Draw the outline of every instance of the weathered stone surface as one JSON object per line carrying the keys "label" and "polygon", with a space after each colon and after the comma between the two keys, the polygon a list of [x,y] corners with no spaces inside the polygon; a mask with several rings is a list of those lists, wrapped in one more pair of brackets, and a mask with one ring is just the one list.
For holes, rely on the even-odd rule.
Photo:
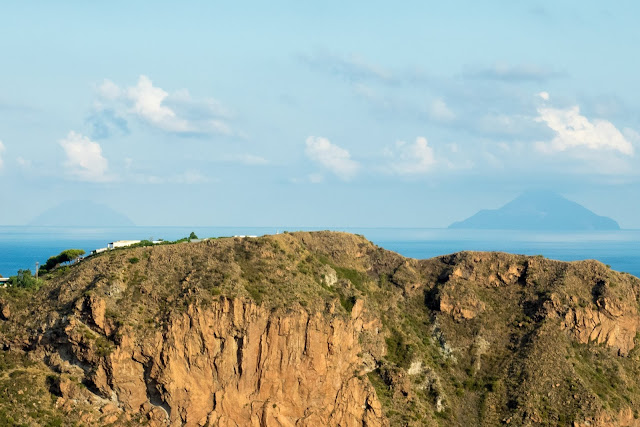
{"label": "weathered stone surface", "polygon": [[99,330],[104,333],[109,333],[111,332],[105,329],[106,320],[105,322],[106,303],[103,299],[99,298],[94,295],[92,295],[87,298],[87,303],[92,321]]}
{"label": "weathered stone surface", "polygon": [[635,337],[640,325],[640,317],[634,304],[623,307],[617,305],[613,306],[609,303],[609,308],[616,307],[612,310],[587,308],[577,309],[572,309],[566,312],[564,317],[563,326],[570,331],[578,341],[584,343],[595,342],[599,344],[604,344],[617,350],[619,354],[625,356],[635,347]]}
{"label": "weathered stone surface", "polygon": [[11,312],[9,306],[6,301],[0,300],[0,320],[9,320],[11,316]]}
{"label": "weathered stone surface", "polygon": [[[365,369],[357,336],[364,329],[378,327],[377,322],[362,322],[363,304],[361,300],[356,303],[349,319],[319,313],[310,314],[301,308],[284,311],[270,312],[252,302],[224,298],[209,307],[190,306],[185,312],[172,318],[166,328],[145,341],[138,343],[132,330],[123,332],[118,346],[101,362],[92,354],[81,331],[83,324],[72,318],[66,329],[73,351],[80,359],[97,362],[91,379],[102,396],[113,396],[125,410],[142,412],[155,425],[167,424],[192,426],[207,425],[307,425],[376,426],[385,425],[380,404],[371,385],[356,373]],[[90,301],[93,324],[100,327],[104,313],[99,302]]]}
{"label": "weathered stone surface", "polygon": [[440,304],[440,311],[451,315],[456,321],[473,319],[485,309],[485,304],[472,295],[467,294],[459,297],[449,292],[449,288],[441,294],[439,302]]}

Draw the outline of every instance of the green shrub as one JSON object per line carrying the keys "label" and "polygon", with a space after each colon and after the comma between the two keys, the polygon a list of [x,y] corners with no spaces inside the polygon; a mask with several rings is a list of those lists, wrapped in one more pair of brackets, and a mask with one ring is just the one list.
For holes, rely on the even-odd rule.
{"label": "green shrub", "polygon": [[391,331],[391,337],[386,338],[387,350],[387,359],[401,367],[405,368],[409,367],[415,353],[415,349],[413,345],[406,343],[404,335],[395,329]]}
{"label": "green shrub", "polygon": [[39,279],[37,279],[32,275],[31,271],[27,269],[28,270],[19,270],[17,276],[12,276],[9,281],[9,285],[19,288],[31,290],[36,290],[40,288],[43,282]]}
{"label": "green shrub", "polygon": [[42,268],[46,271],[50,271],[56,268],[62,264],[66,262],[74,261],[86,253],[81,249],[68,249],[63,251],[59,254],[55,256],[50,257]]}
{"label": "green shrub", "polygon": [[146,247],[150,246],[154,246],[154,244],[152,241],[148,240],[141,240],[140,242],[127,246],[127,248]]}
{"label": "green shrub", "polygon": [[356,297],[354,296],[347,297],[340,294],[339,296],[340,302],[344,309],[350,314],[356,301]]}

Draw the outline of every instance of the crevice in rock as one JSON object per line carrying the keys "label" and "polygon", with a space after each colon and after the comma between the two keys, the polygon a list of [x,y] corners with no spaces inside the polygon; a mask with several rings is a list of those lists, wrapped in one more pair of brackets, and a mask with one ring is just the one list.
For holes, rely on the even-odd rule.
{"label": "crevice in rock", "polygon": [[151,375],[152,364],[150,363],[143,364],[144,372],[144,380],[146,387],[147,397],[150,403],[155,406],[162,409],[167,413],[167,417],[170,418],[171,413],[171,409],[169,405],[164,401],[160,390],[164,387],[156,381]]}
{"label": "crevice in rock", "polygon": [[239,378],[242,377],[243,369],[242,371],[243,351],[244,337],[234,337],[234,338],[236,342],[236,349],[237,347],[236,354],[238,370],[238,374]]}
{"label": "crevice in rock", "polygon": [[90,364],[84,363],[77,358],[72,349],[71,344],[66,343],[58,348],[58,353],[62,361],[66,362],[73,366],[80,368],[85,374],[85,375],[92,371],[92,367]]}

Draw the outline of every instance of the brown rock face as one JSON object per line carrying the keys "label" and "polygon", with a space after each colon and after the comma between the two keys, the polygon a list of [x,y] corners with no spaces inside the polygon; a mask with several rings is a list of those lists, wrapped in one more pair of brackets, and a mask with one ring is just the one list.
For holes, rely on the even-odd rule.
{"label": "brown rock face", "polygon": [[572,309],[567,312],[564,318],[563,326],[569,330],[578,341],[586,344],[590,342],[594,342],[600,344],[604,344],[617,350],[620,355],[625,356],[636,346],[634,341],[640,325],[640,318],[634,305],[627,305],[624,310],[617,310],[613,312],[604,309],[596,310],[587,307],[583,309]]}
{"label": "brown rock face", "polygon": [[455,319],[459,321],[462,320],[467,320],[475,318],[478,314],[484,310],[486,304],[471,295],[465,295],[460,299],[448,292],[443,292],[440,298],[440,311],[451,315]]}
{"label": "brown rock face", "polygon": [[586,344],[592,342],[605,345],[614,349],[622,356],[627,356],[636,345],[635,339],[637,333],[640,329],[640,314],[633,294],[625,295],[624,291],[615,296],[610,284],[605,281],[599,281],[594,287],[592,291],[596,303],[592,306],[567,308],[557,301],[551,300],[556,311],[563,319],[563,327],[569,331],[580,342]]}
{"label": "brown rock face", "polygon": [[[366,377],[357,376],[362,367],[358,337],[364,324],[357,319],[327,318],[321,313],[311,315],[301,308],[271,313],[254,303],[238,300],[222,299],[207,308],[191,306],[183,313],[172,318],[164,331],[158,331],[153,338],[139,343],[129,332],[123,335],[118,347],[97,365],[93,379],[96,387],[104,397],[113,396],[124,409],[149,413],[150,417],[163,424],[193,426],[206,425],[234,426],[239,425],[304,425],[378,426],[385,425],[380,404]],[[73,346],[79,359],[91,362],[92,358],[79,343]],[[70,342],[78,342],[74,334],[70,333]],[[101,323],[99,318],[94,320],[97,326]]]}
{"label": "brown rock face", "polygon": [[5,301],[0,300],[0,319],[3,320],[9,320],[11,315],[11,313],[10,309],[8,305]]}

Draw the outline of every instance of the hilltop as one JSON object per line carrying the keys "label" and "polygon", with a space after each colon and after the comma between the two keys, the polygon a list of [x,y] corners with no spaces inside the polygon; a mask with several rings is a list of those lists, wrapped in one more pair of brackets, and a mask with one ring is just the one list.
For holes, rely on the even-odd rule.
{"label": "hilltop", "polygon": [[591,230],[617,230],[621,228],[613,219],[598,215],[578,204],[552,192],[538,191],[532,191],[524,193],[502,207],[494,210],[482,210],[465,220],[451,224],[448,228],[459,229],[492,229],[515,230],[539,230],[562,231]]}
{"label": "hilltop", "polygon": [[107,252],[49,274],[36,290],[0,289],[0,389],[0,424],[167,425],[307,425],[375,426],[526,425],[562,425],[593,426],[636,425],[640,409],[640,354],[638,347],[640,279],[613,271],[597,261],[566,262],[502,253],[463,252],[425,260],[408,259],[378,247],[360,236],[333,232],[301,232],[254,238],[223,238],[191,243],[122,249]]}

